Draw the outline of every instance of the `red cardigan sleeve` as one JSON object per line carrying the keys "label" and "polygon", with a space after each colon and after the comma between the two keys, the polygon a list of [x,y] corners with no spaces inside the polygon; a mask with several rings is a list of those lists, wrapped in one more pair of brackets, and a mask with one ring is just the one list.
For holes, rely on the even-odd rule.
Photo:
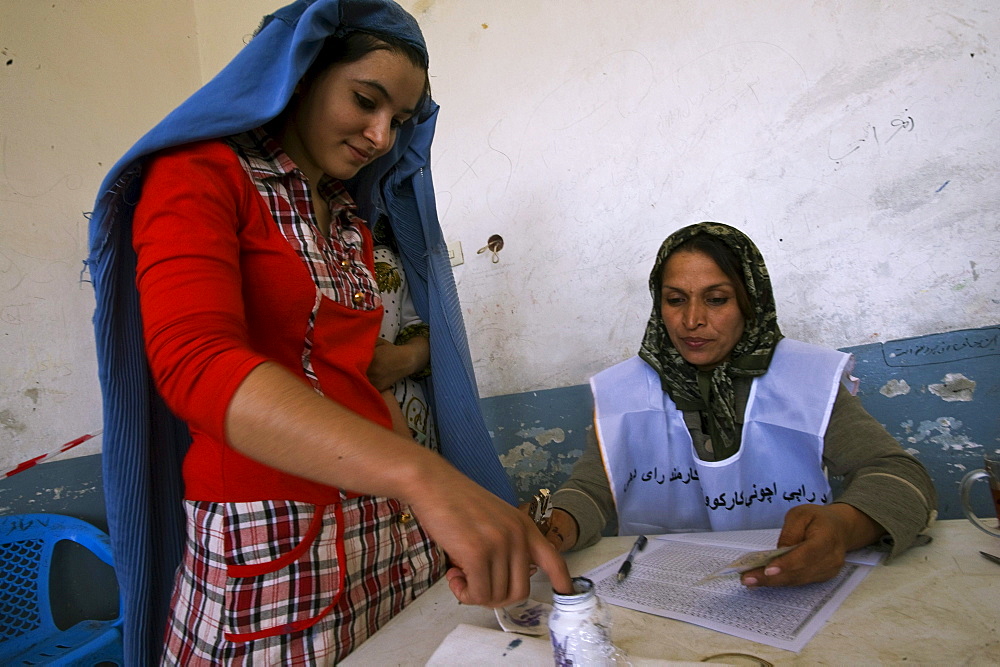
{"label": "red cardigan sleeve", "polygon": [[252,369],[268,359],[250,348],[241,284],[241,238],[247,210],[259,215],[264,204],[233,152],[221,142],[208,142],[164,152],[147,164],[141,198],[134,215],[133,244],[137,254],[137,281],[148,358],[155,383],[169,407],[192,427],[221,442],[226,442],[224,432],[225,412],[236,389]]}

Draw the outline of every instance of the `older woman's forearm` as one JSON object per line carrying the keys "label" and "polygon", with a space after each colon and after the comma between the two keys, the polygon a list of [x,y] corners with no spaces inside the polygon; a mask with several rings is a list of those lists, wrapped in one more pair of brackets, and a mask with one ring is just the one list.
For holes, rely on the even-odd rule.
{"label": "older woman's forearm", "polygon": [[565,547],[567,549],[582,549],[595,543],[600,539],[602,532],[611,519],[616,515],[614,500],[596,438],[591,431],[588,435],[587,447],[573,469],[572,475],[552,497],[552,506],[568,513],[576,523],[577,535],[572,545]]}
{"label": "older woman's forearm", "polygon": [[912,544],[919,533],[927,527],[936,516],[937,498],[935,487],[925,467],[915,458],[903,449],[881,424],[865,411],[859,399],[841,389],[834,407],[825,440],[824,462],[832,476],[844,476],[845,490],[835,501],[850,505],[866,515],[883,528],[892,547],[891,555],[898,555]]}

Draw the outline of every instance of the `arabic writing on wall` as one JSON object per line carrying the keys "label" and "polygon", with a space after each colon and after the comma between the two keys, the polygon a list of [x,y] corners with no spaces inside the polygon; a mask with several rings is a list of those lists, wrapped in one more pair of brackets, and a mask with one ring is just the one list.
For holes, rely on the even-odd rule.
{"label": "arabic writing on wall", "polygon": [[930,363],[939,363],[1000,354],[1000,328],[988,328],[987,329],[955,332],[945,339],[938,335],[923,336],[884,344],[885,361],[888,366],[912,366]]}

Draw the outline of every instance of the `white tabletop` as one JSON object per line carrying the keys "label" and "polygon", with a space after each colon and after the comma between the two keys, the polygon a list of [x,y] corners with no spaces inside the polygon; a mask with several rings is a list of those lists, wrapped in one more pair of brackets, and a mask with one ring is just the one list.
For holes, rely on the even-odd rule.
{"label": "white tabletop", "polygon": [[[612,640],[632,657],[695,662],[720,653],[750,654],[776,664],[1000,664],[1000,565],[988,561],[979,554],[980,549],[1000,555],[1000,540],[985,534],[963,519],[937,522],[931,530],[932,544],[914,548],[870,573],[806,647],[798,654],[674,620],[613,606]],[[459,623],[500,631],[493,609],[458,605],[443,579],[408,607],[348,657],[344,665],[423,665]],[[635,538],[603,538],[597,545],[566,556],[572,575],[580,574],[628,551]],[[551,602],[551,590],[547,579],[541,572],[532,579],[532,599]]]}

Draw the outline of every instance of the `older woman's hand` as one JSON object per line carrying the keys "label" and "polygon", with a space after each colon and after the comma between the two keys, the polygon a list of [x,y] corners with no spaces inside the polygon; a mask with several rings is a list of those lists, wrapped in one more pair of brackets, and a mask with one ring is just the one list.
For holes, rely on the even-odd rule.
{"label": "older woman's hand", "polygon": [[553,508],[549,522],[545,534],[546,539],[560,552],[568,551],[574,547],[578,539],[578,527],[575,519],[570,514],[563,510],[557,508]]}
{"label": "older woman's hand", "polygon": [[819,505],[807,504],[794,507],[786,515],[777,547],[799,545],[791,551],[777,558],[765,567],[746,572],[741,577],[742,583],[748,587],[769,586],[793,586],[825,581],[835,576],[843,566],[846,552],[872,544],[885,532],[881,526],[861,511],[848,504],[835,503],[831,505]]}
{"label": "older woman's hand", "polygon": [[[543,525],[535,524],[548,541],[560,552],[566,552],[574,547],[578,539],[578,526],[573,516],[561,509],[553,508],[549,518]],[[524,514],[530,516],[530,503],[523,503],[517,508]]]}

